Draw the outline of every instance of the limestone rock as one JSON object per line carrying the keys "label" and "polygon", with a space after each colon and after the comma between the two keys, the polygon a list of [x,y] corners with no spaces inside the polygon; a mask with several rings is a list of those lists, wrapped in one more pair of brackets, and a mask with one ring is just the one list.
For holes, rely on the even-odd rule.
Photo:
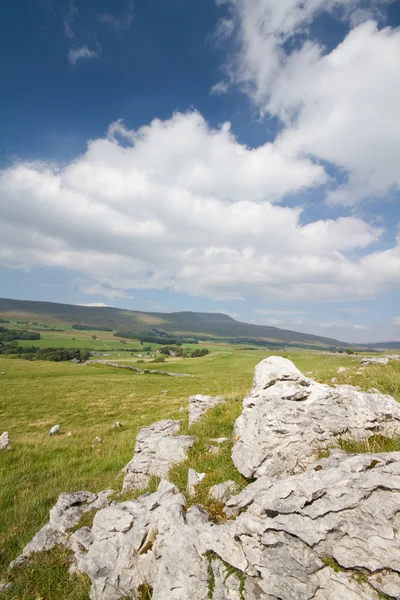
{"label": "limestone rock", "polygon": [[11,568],[26,561],[29,556],[36,552],[49,551],[57,545],[67,546],[68,531],[79,523],[82,516],[88,511],[101,509],[112,502],[107,498],[114,490],[107,490],[98,494],[84,491],[72,493],[62,493],[59,497],[56,504],[50,511],[49,517],[49,522],[43,526],[30,542],[25,546],[20,556],[10,564]]}
{"label": "limestone rock", "polygon": [[400,599],[400,577],[399,573],[388,571],[382,571],[370,576],[368,579],[371,585],[377,590],[381,593],[396,599],[396,600]]}
{"label": "limestone rock", "polygon": [[211,567],[213,572],[214,582],[214,588],[212,596],[212,600],[242,600],[241,589],[241,583],[238,577],[235,573],[230,573],[224,564],[216,558],[211,560]]}
{"label": "limestone rock", "polygon": [[375,365],[380,365],[387,366],[389,362],[389,358],[387,357],[366,357],[361,359],[360,364],[362,365],[366,365],[370,364]]}
{"label": "limestone rock", "polygon": [[[303,473],[282,479],[260,478],[226,502],[226,512],[238,518],[219,525],[209,524],[206,512],[198,505],[185,510],[186,500],[173,484],[162,480],[156,493],[147,493],[135,500],[107,506],[95,514],[92,530],[85,526],[69,537],[68,546],[75,554],[75,571],[86,573],[91,581],[90,599],[95,600],[118,600],[123,595],[135,598],[141,585],[146,583],[153,588],[152,600],[207,600],[210,596],[210,570],[213,574],[213,600],[358,600],[378,600],[380,591],[397,599],[400,567],[400,546],[398,542],[398,522],[400,486],[400,453],[350,455],[335,449],[330,457],[313,464]],[[59,510],[73,508],[67,497],[60,499]],[[355,577],[360,571],[364,575],[362,579]],[[336,563],[335,570],[328,565]]]}
{"label": "limestone rock", "polygon": [[[232,566],[257,579],[257,584],[267,598],[284,600],[317,598],[321,600],[342,598],[347,600],[378,599],[378,594],[365,583],[359,583],[351,576],[358,572],[380,573],[390,566],[392,571],[400,571],[400,548],[397,531],[400,484],[400,453],[349,455],[339,450],[333,452],[330,458],[315,463],[305,473],[280,480],[262,477],[228,501],[226,510],[229,515],[239,515],[237,519],[204,531],[200,542]],[[324,564],[325,557],[332,557],[343,572],[336,573]],[[383,576],[378,583],[372,577],[369,582],[377,588],[385,581]],[[398,584],[398,577],[385,580],[388,586]]]}
{"label": "limestone rock", "polygon": [[212,408],[221,403],[224,402],[224,398],[217,396],[218,397],[208,396],[199,394],[189,397],[189,427],[200,420],[205,413]]}
{"label": "limestone rock", "polygon": [[50,429],[49,434],[50,436],[58,434],[60,431],[60,426],[61,425],[57,424]]}
{"label": "limestone rock", "polygon": [[10,438],[8,432],[5,432],[0,435],[0,450],[11,450],[11,445]]}
{"label": "limestone rock", "polygon": [[136,500],[124,502],[104,509],[96,514],[91,533],[91,540],[85,536],[85,542],[89,542],[88,550],[79,554],[77,561],[77,569],[90,577],[92,584],[90,598],[98,600],[118,600],[122,594],[137,598],[137,592],[140,585],[147,583],[153,588],[152,600],[186,600],[190,598],[206,600],[208,596],[208,562],[198,551],[196,545],[199,530],[207,526],[207,516],[204,510],[197,506],[190,507],[185,514],[185,499],[173,484],[162,480],[156,493],[143,495]]}
{"label": "limestone rock", "polygon": [[190,468],[188,471],[188,475],[187,492],[188,497],[192,497],[195,496],[196,492],[195,488],[197,484],[199,484],[204,478],[206,474],[204,473],[199,473],[194,470],[195,469]]}
{"label": "limestone rock", "polygon": [[160,478],[166,478],[172,465],[182,462],[187,458],[187,451],[193,444],[196,439],[192,436],[174,436],[180,429],[180,421],[164,420],[143,428],[139,432],[136,439],[135,452],[133,459],[124,467],[123,472],[125,475],[123,487],[123,491],[146,488],[150,481],[150,476],[156,476]]}
{"label": "limestone rock", "polygon": [[348,370],[344,367],[339,367],[337,371],[338,375],[339,374],[346,372]]}
{"label": "limestone rock", "polygon": [[269,357],[256,366],[252,393],[244,401],[242,415],[237,419],[234,430],[234,443],[232,457],[236,467],[246,478],[265,476],[282,478],[300,472],[315,459],[315,454],[320,450],[336,444],[339,438],[362,440],[376,434],[389,436],[400,435],[400,405],[390,396],[360,392],[350,386],[334,388],[316,382],[305,377],[289,360],[279,357]]}
{"label": "limestone rock", "polygon": [[212,486],[209,491],[209,497],[218,501],[224,503],[234,494],[237,489],[237,485],[233,480],[229,480],[222,483]]}
{"label": "limestone rock", "polygon": [[229,439],[225,437],[221,437],[219,438],[211,438],[211,441],[214,443],[219,445],[225,443]]}

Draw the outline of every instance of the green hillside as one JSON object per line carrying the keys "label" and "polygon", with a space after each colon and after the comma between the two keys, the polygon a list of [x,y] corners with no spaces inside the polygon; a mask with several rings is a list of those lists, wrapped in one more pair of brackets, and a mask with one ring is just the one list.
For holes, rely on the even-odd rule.
{"label": "green hillside", "polygon": [[37,321],[56,326],[78,324],[99,328],[106,327],[116,330],[133,332],[157,330],[177,334],[191,334],[222,339],[239,339],[244,341],[259,340],[289,344],[304,344],[320,346],[349,347],[349,344],[332,339],[273,327],[242,323],[224,314],[187,312],[161,313],[134,311],[110,307],[89,307],[65,304],[24,300],[0,299],[0,317],[7,319],[17,319],[29,321]]}

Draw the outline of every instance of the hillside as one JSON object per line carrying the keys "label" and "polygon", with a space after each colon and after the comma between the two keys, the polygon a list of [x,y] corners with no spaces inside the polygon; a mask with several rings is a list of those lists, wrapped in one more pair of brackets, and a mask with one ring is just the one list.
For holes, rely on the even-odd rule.
{"label": "hillside", "polygon": [[364,347],[369,348],[375,349],[390,350],[400,350],[400,341],[394,341],[390,342],[385,342],[375,343],[363,344]]}
{"label": "hillside", "polygon": [[187,312],[161,313],[134,311],[110,307],[89,307],[65,304],[24,300],[0,299],[0,317],[33,321],[39,321],[56,325],[77,323],[83,325],[108,327],[118,330],[137,332],[147,330],[156,329],[170,333],[183,334],[193,334],[219,338],[225,338],[251,340],[265,340],[273,342],[283,342],[287,344],[304,344],[320,346],[348,347],[352,345],[337,340],[273,327],[250,324],[237,321],[226,314]]}

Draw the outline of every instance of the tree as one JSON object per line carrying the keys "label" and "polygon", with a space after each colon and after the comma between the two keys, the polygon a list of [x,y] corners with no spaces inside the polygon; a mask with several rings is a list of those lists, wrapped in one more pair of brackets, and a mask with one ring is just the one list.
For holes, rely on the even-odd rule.
{"label": "tree", "polygon": [[203,349],[197,349],[192,352],[191,355],[192,358],[201,357],[209,354],[209,350],[205,348]]}

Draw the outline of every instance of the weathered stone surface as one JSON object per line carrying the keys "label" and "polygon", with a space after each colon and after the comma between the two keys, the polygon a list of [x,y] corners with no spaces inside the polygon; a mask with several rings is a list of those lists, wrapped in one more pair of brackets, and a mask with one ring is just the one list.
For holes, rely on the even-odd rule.
{"label": "weathered stone surface", "polygon": [[117,368],[130,370],[137,373],[142,374],[156,374],[180,378],[184,377],[188,377],[192,378],[194,376],[190,374],[181,373],[169,372],[163,370],[145,369],[143,370],[139,368],[124,364],[115,362],[107,361],[99,359],[100,360],[90,360],[82,364],[86,365],[95,364],[101,364],[112,367]]}
{"label": "weathered stone surface", "polygon": [[204,473],[199,473],[194,470],[195,469],[190,468],[188,471],[187,495],[189,497],[193,497],[196,493],[196,485],[198,485],[204,478],[206,474]]}
{"label": "weathered stone surface", "polygon": [[[50,549],[57,543],[67,546],[75,555],[74,571],[86,573],[91,581],[90,599],[95,600],[115,600],[125,597],[138,598],[140,585],[149,584],[154,600],[378,600],[381,593],[400,600],[400,452],[354,455],[335,449],[328,458],[313,462],[313,452],[340,436],[363,437],[377,432],[391,434],[399,432],[399,408],[392,398],[378,394],[363,394],[351,386],[327,387],[305,378],[290,362],[274,357],[257,365],[252,395],[245,399],[242,417],[238,419],[235,430],[236,447],[243,438],[244,463],[257,478],[240,493],[224,500],[226,516],[235,518],[217,525],[209,522],[207,512],[198,504],[186,510],[186,499],[173,484],[163,479],[155,493],[147,493],[133,501],[110,503],[107,492],[97,495],[86,492],[62,494],[50,513],[50,520],[24,550],[17,564],[32,552]],[[167,473],[172,459],[177,462],[178,447],[184,456],[192,436],[174,436],[179,430],[179,421],[162,421],[141,430],[137,438],[135,456],[126,468],[127,477],[150,477],[158,469]],[[84,527],[67,536],[84,512],[98,507],[92,528]],[[226,482],[210,489],[221,498],[234,482]],[[184,446],[168,446],[169,441],[186,439]],[[254,467],[250,450],[256,455]]]}
{"label": "weathered stone surface", "polygon": [[143,428],[139,432],[136,439],[135,452],[133,459],[124,467],[123,472],[125,475],[123,487],[123,491],[135,489],[145,489],[149,483],[151,476],[156,476],[162,478],[166,478],[172,465],[182,462],[187,458],[187,451],[193,444],[196,439],[192,436],[174,436],[180,429],[180,421],[164,420]]}
{"label": "weathered stone surface", "polygon": [[344,367],[339,367],[337,371],[338,374],[346,372],[348,370]]}
{"label": "weathered stone surface", "polygon": [[335,444],[339,438],[360,440],[377,433],[389,436],[400,434],[400,406],[391,396],[363,393],[350,386],[334,388],[316,382],[305,377],[289,360],[278,357],[269,357],[256,366],[252,392],[243,402],[243,412],[236,422],[234,430],[234,444],[232,455],[236,467],[246,477],[283,477],[300,472],[315,459],[316,452]]}
{"label": "weathered stone surface", "polygon": [[8,432],[5,432],[0,435],[0,450],[11,450],[11,445],[10,438]]}
{"label": "weathered stone surface", "polygon": [[242,600],[241,589],[241,583],[238,577],[235,573],[230,573],[224,564],[218,559],[211,559],[211,567],[213,572],[214,582],[214,587],[212,596],[212,600]]}
{"label": "weathered stone surface", "polygon": [[217,396],[218,397],[208,396],[199,394],[189,397],[189,426],[190,426],[199,421],[206,412],[220,403],[224,402],[224,398]]}
{"label": "weathered stone surface", "polygon": [[[219,555],[223,560],[249,575],[258,578],[258,583],[267,598],[287,600],[316,598],[377,599],[378,595],[365,584],[359,584],[351,578],[353,573],[362,570],[367,573],[379,572],[389,567],[397,573],[400,569],[400,546],[398,540],[398,512],[400,508],[400,453],[352,455],[336,450],[329,459],[324,459],[313,465],[304,473],[281,480],[272,480],[268,477],[261,478],[228,501],[226,511],[231,515],[239,515],[237,519],[205,531],[201,540],[202,544]],[[337,574],[323,564],[324,557],[332,557],[344,571]]]}
{"label": "weathered stone surface", "polygon": [[174,485],[164,480],[160,484],[156,493],[146,494],[135,500],[108,507],[96,514],[90,537],[85,534],[84,542],[89,544],[86,552],[81,552],[77,558],[77,569],[90,577],[92,584],[90,598],[98,600],[115,600],[121,598],[121,594],[137,597],[137,592],[140,585],[147,583],[153,588],[152,600],[186,600],[190,598],[206,600],[208,596],[208,562],[197,550],[196,541],[198,537],[198,530],[206,527],[207,515],[201,507],[193,506],[184,512],[185,500]]}
{"label": "weathered stone surface", "polygon": [[70,493],[62,493],[59,497],[54,507],[50,510],[49,517],[49,522],[43,526],[30,542],[25,546],[20,556],[10,564],[11,568],[26,561],[29,556],[36,552],[49,551],[57,545],[67,546],[68,531],[79,523],[80,519],[86,512],[103,508],[112,502],[107,498],[114,490],[107,490],[98,494],[85,491]]}
{"label": "weathered stone surface", "polygon": [[400,576],[398,573],[389,571],[381,571],[369,577],[368,579],[371,585],[377,590],[381,593],[396,599],[396,600],[400,599]]}
{"label": "weathered stone surface", "polygon": [[222,483],[212,486],[209,491],[209,497],[218,501],[224,503],[237,491],[237,485],[233,480],[229,480]]}
{"label": "weathered stone surface", "polygon": [[212,442],[219,445],[224,443],[229,440],[228,439],[227,437],[222,437],[218,438],[211,438],[211,442]]}
{"label": "weathered stone surface", "polygon": [[365,357],[360,360],[361,365],[366,365],[370,364],[375,365],[381,365],[386,366],[389,362],[389,358],[387,357]]}

